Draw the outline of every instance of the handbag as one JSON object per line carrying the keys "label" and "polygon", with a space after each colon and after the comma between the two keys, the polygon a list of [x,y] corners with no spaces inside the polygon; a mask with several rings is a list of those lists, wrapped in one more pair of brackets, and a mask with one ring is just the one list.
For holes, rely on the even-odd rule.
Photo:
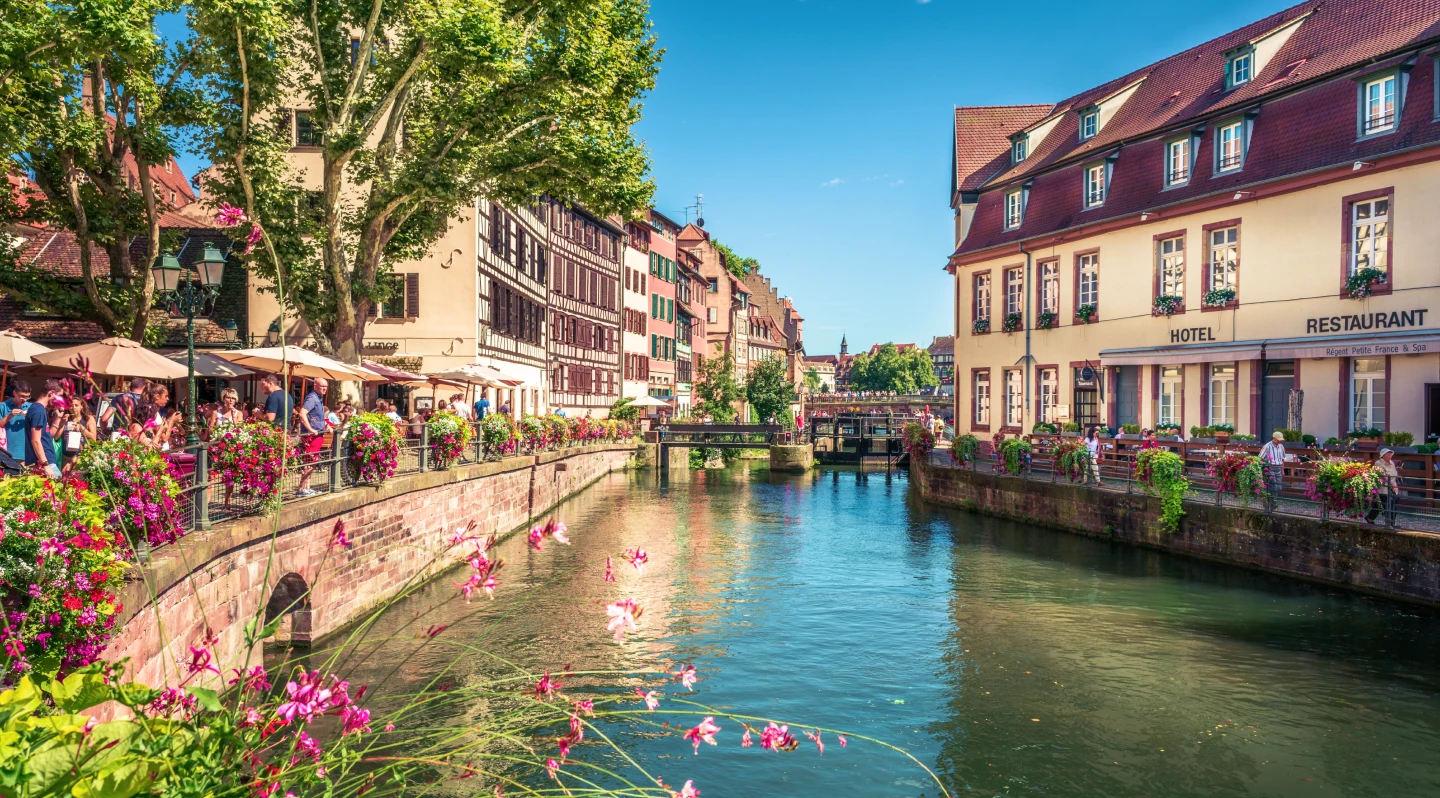
{"label": "handbag", "polygon": [[77,429],[69,429],[64,434],[64,450],[67,455],[73,455],[79,453],[83,445],[83,436],[81,431]]}

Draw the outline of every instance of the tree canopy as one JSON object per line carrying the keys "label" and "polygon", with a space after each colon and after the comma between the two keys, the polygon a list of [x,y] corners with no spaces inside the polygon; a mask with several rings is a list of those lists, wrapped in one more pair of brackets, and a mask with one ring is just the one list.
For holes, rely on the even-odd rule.
{"label": "tree canopy", "polygon": [[692,393],[697,400],[693,405],[697,413],[710,415],[716,423],[733,423],[738,415],[736,404],[746,398],[745,388],[735,378],[733,356],[716,344],[716,356],[703,359],[696,370]]}
{"label": "tree canopy", "polygon": [[[202,43],[215,114],[201,137],[215,166],[208,190],[244,211],[266,234],[253,267],[309,325],[323,350],[357,363],[367,313],[391,291],[393,265],[420,256],[481,196],[519,207],[546,195],[602,215],[648,206],[652,193],[646,150],[631,134],[643,94],[652,89],[660,58],[642,0],[542,0],[525,4],[500,0],[383,0],[295,3],[278,0],[196,0],[189,18]],[[315,151],[311,167],[291,169],[285,152],[297,144]]]}
{"label": "tree canopy", "polygon": [[789,411],[790,405],[795,399],[795,386],[785,379],[786,363],[782,357],[773,356],[751,364],[746,380],[745,393],[753,412],[752,417],[756,422],[765,423],[772,417],[789,426],[793,426],[793,418]]}
{"label": "tree canopy", "polygon": [[917,347],[901,351],[892,343],[886,343],[880,347],[873,356],[867,353],[859,355],[853,361],[850,371],[850,384],[855,390],[872,391],[894,391],[898,393],[913,393],[922,388],[938,385],[938,380],[934,374],[932,362],[928,352]]}
{"label": "tree canopy", "polygon": [[713,238],[709,241],[725,258],[727,268],[736,278],[743,279],[748,273],[757,273],[760,269],[760,264],[757,259],[737,255],[734,251],[717,239]]}

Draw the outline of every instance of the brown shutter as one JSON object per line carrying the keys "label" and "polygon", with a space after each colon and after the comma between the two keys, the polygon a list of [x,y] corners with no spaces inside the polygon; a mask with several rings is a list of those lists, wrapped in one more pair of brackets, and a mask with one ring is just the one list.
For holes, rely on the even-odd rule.
{"label": "brown shutter", "polygon": [[406,273],[405,278],[405,286],[406,314],[407,318],[418,318],[420,314],[419,285],[419,273]]}

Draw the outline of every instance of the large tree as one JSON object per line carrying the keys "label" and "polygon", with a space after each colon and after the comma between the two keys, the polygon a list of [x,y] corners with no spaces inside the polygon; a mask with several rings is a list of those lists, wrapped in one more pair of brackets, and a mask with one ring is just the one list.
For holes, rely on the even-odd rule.
{"label": "large tree", "polygon": [[[215,167],[212,187],[219,196],[244,209],[266,234],[253,266],[309,325],[323,350],[357,363],[369,310],[386,298],[392,266],[423,253],[479,195],[519,206],[545,194],[604,214],[646,207],[652,194],[646,152],[630,131],[640,115],[640,97],[652,87],[660,56],[641,0],[197,0],[190,22],[205,42],[210,86],[221,103],[208,144]],[[313,128],[319,169],[302,177],[285,163],[293,128],[289,108],[309,108],[305,131]]]}
{"label": "large tree", "polygon": [[745,389],[734,376],[734,358],[717,343],[715,356],[704,358],[697,368],[693,388],[695,412],[711,416],[715,422],[725,424],[734,422],[738,413],[737,404],[745,399]]}
{"label": "large tree", "polygon": [[855,358],[850,368],[850,384],[855,390],[874,391],[893,391],[904,394],[913,393],[922,388],[938,385],[938,380],[934,375],[932,361],[927,351],[917,348],[911,348],[901,351],[892,343],[886,343],[879,348],[874,355],[862,354]]}
{"label": "large tree", "polygon": [[[23,302],[64,317],[96,321],[106,333],[144,341],[155,292],[149,269],[162,250],[161,217],[170,208],[151,171],[167,164],[175,151],[174,132],[203,119],[203,104],[187,74],[196,54],[185,44],[167,48],[154,29],[157,17],[178,7],[172,0],[98,0],[72,4],[17,0],[0,0],[0,161],[29,174],[35,183],[0,199],[0,221],[43,225],[72,234],[78,247],[79,292],[73,281],[57,280],[55,274],[16,261],[9,246],[0,255],[0,290]],[[96,273],[96,250],[108,258],[109,278]],[[144,248],[131,250],[135,240],[144,240]]]}
{"label": "large tree", "polygon": [[792,427],[794,418],[788,410],[796,398],[794,385],[785,379],[786,361],[783,357],[773,356],[751,363],[745,386],[746,397],[753,410],[753,418],[760,423],[767,423],[772,416],[787,427]]}
{"label": "large tree", "polygon": [[713,237],[711,243],[724,257],[727,269],[738,279],[743,279],[748,273],[757,273],[760,269],[760,264],[758,260],[753,258],[740,256],[727,246]]}

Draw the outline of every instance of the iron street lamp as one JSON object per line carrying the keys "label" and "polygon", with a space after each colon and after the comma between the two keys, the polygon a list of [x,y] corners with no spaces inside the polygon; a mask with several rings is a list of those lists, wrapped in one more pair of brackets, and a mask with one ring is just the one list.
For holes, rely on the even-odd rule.
{"label": "iron street lamp", "polygon": [[188,377],[187,426],[186,445],[191,448],[199,443],[196,413],[197,393],[195,374],[195,353],[194,322],[196,314],[204,308],[205,304],[218,296],[226,258],[213,244],[206,244],[199,260],[190,267],[183,267],[175,255],[165,252],[151,269],[157,293],[173,302],[186,318],[186,336]]}

